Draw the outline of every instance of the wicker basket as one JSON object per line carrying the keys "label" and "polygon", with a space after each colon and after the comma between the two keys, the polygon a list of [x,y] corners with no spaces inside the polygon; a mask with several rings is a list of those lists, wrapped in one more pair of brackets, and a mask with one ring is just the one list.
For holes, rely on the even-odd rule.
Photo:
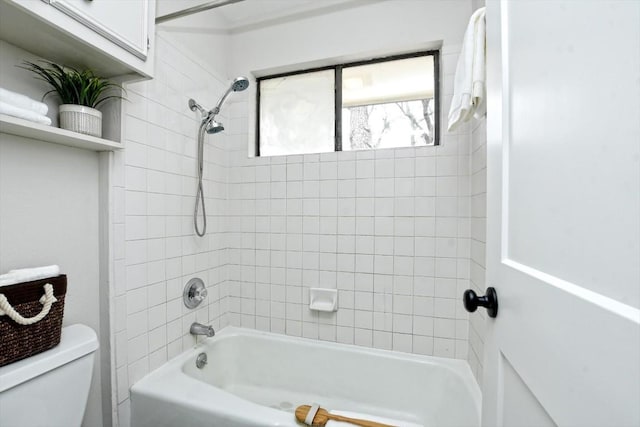
{"label": "wicker basket", "polygon": [[36,316],[43,310],[43,306],[39,301],[44,292],[44,285],[48,283],[53,286],[53,293],[57,300],[51,306],[49,313],[40,321],[31,325],[20,325],[6,315],[0,316],[0,366],[6,365],[49,349],[59,344],[60,340],[65,297],[67,285],[66,274],[55,277],[0,287],[0,294],[4,294],[8,301],[19,314],[26,318]]}

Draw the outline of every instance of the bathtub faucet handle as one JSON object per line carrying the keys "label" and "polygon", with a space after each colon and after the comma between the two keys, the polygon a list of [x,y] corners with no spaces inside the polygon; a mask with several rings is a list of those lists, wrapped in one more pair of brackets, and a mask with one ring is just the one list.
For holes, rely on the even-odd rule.
{"label": "bathtub faucet handle", "polygon": [[196,289],[194,293],[193,299],[199,302],[201,302],[205,299],[208,294],[208,292],[205,287],[202,289]]}
{"label": "bathtub faucet handle", "polygon": [[209,337],[213,337],[215,335],[215,331],[213,327],[211,326],[204,325],[197,322],[195,322],[191,325],[190,329],[190,333],[195,336],[202,335]]}

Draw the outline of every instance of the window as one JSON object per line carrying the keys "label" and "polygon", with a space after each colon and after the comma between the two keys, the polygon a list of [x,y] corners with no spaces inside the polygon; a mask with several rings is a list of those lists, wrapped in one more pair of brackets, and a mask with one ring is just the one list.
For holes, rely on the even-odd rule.
{"label": "window", "polygon": [[438,82],[439,56],[436,50],[301,71],[258,78],[256,152],[260,156],[266,156],[418,146],[437,145],[439,136],[439,93]]}

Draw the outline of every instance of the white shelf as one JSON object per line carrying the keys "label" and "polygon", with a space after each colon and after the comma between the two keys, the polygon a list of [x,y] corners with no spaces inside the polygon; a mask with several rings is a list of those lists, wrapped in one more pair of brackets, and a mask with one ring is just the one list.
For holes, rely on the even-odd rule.
{"label": "white shelf", "polygon": [[112,151],[122,149],[122,144],[117,142],[78,133],[50,126],[46,126],[10,116],[0,114],[0,133],[14,135],[46,142],[95,151]]}

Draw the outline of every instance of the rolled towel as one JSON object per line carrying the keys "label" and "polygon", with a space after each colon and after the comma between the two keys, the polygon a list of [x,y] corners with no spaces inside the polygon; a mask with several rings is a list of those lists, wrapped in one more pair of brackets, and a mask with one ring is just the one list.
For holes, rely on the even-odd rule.
{"label": "rolled towel", "polygon": [[17,107],[2,101],[0,101],[0,114],[4,114],[15,117],[27,120],[33,122],[45,125],[51,125],[51,119],[47,116],[36,113],[32,111]]}
{"label": "rolled towel", "polygon": [[37,101],[30,98],[25,95],[8,90],[0,87],[0,101],[4,102],[13,106],[27,110],[32,111],[40,115],[46,115],[48,111],[48,107],[46,104]]}
{"label": "rolled towel", "polygon": [[41,267],[20,269],[11,270],[7,273],[0,276],[0,287],[23,282],[27,282],[46,278],[55,277],[61,273],[58,265],[50,265]]}

